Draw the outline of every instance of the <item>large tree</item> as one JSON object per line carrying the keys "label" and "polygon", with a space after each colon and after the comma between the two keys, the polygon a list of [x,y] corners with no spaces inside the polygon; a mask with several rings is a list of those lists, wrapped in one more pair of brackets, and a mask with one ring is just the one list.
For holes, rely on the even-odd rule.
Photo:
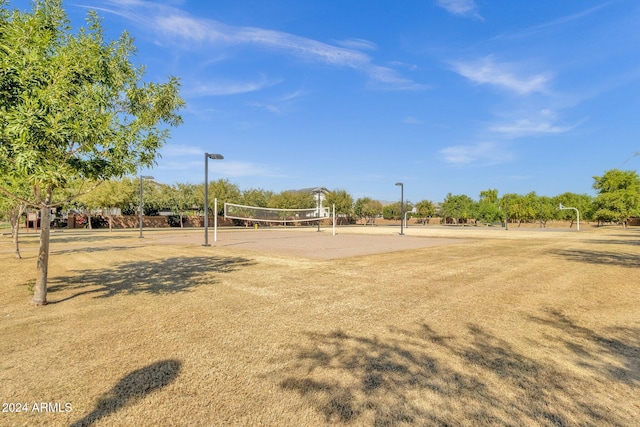
{"label": "large tree", "polygon": [[397,220],[401,219],[401,205],[399,201],[394,203],[388,204],[383,207],[382,215],[384,220],[393,220],[397,221]]}
{"label": "large tree", "polygon": [[185,183],[177,183],[169,187],[164,186],[167,201],[166,203],[167,207],[171,209],[174,214],[177,213],[180,219],[180,227],[184,228],[184,215],[185,213],[193,212],[195,206],[196,208],[199,202],[196,193],[197,186],[195,184]]}
{"label": "large tree", "polygon": [[538,215],[540,224],[540,228],[545,227],[548,221],[556,217],[558,210],[556,210],[557,206],[553,198],[546,196],[538,196],[539,211]]}
{"label": "large tree", "polygon": [[568,192],[566,192],[552,198],[553,208],[555,211],[555,218],[570,222],[570,228],[578,220],[576,212],[571,209],[565,210],[560,210],[558,205],[562,204],[564,206],[578,209],[580,219],[589,220],[593,218],[593,198],[587,194],[579,194]]}
{"label": "large tree", "polygon": [[448,193],[441,206],[441,215],[445,218],[454,219],[456,224],[465,223],[476,216],[477,206],[476,202],[467,195],[454,195]]}
{"label": "large tree", "polygon": [[88,13],[87,26],[73,33],[60,0],[34,0],[32,12],[8,11],[6,0],[0,0],[0,115],[0,176],[26,176],[34,194],[33,198],[25,199],[0,186],[0,191],[41,210],[41,235],[33,300],[34,305],[46,305],[49,246],[50,211],[54,201],[54,192],[73,180],[102,180],[134,173],[140,168],[153,165],[159,149],[170,135],[166,125],[174,126],[182,123],[177,111],[185,102],[179,97],[179,81],[172,77],[165,83],[143,82],[144,69],[130,62],[135,50],[132,40],[126,32],[116,41],[105,42],[101,22],[93,11]]}
{"label": "large tree", "polygon": [[598,193],[594,201],[594,217],[599,221],[617,221],[625,226],[629,217],[640,215],[640,178],[635,171],[626,171],[615,169],[607,170],[602,176],[594,176],[594,182],[593,187]]}
{"label": "large tree", "polygon": [[[208,211],[212,212],[216,215],[220,215],[224,214],[224,203],[239,203],[242,199],[242,194],[237,184],[233,183],[226,179],[218,179],[218,180],[210,182],[208,188]],[[198,193],[198,197],[203,197],[199,200],[202,200],[201,204],[204,205],[204,185]],[[218,210],[217,212],[213,212],[215,204],[215,199],[217,199]]]}
{"label": "large tree", "polygon": [[479,199],[477,206],[476,219],[486,224],[490,224],[502,221],[503,215],[499,205],[498,189],[489,189],[480,192]]}
{"label": "large tree", "polygon": [[410,201],[404,201],[403,205],[399,202],[392,203],[384,206],[382,214],[384,219],[389,220],[404,220],[405,217],[410,218],[414,207]]}
{"label": "large tree", "polygon": [[354,202],[352,196],[346,190],[342,189],[336,189],[326,194],[325,203],[327,207],[331,207],[335,205],[336,215],[343,215],[350,219],[353,211],[353,204]]}
{"label": "large tree", "polygon": [[426,200],[421,200],[415,205],[416,211],[415,216],[420,219],[421,224],[426,224],[429,218],[433,217],[436,213],[436,205],[432,201]]}
{"label": "large tree", "polygon": [[368,197],[364,197],[356,200],[354,204],[354,214],[355,216],[364,220],[364,225],[370,224],[374,224],[375,218],[381,215],[383,211],[383,206],[380,201],[374,200]]}

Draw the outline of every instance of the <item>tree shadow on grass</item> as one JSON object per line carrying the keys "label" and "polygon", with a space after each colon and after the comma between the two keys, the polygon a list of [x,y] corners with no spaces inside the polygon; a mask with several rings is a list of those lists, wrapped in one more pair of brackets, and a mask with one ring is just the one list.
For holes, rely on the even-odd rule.
{"label": "tree shadow on grass", "polygon": [[82,247],[67,249],[54,249],[50,251],[51,255],[59,256],[64,255],[71,255],[85,253],[103,252],[112,251],[116,251],[131,250],[131,246],[100,246],[98,247]]}
{"label": "tree shadow on grass", "polygon": [[131,295],[144,293],[157,294],[168,294],[182,292],[187,292],[198,286],[216,284],[216,274],[233,272],[239,268],[252,265],[254,261],[240,257],[173,257],[159,260],[141,261],[120,263],[108,268],[85,271],[73,276],[57,276],[49,280],[50,286],[47,291],[53,294],[66,291],[75,291],[74,295],[66,296],[56,301],[49,301],[50,304],[59,303],[86,294],[95,294],[95,298],[106,298],[121,294],[127,294]]}
{"label": "tree shadow on grass", "polygon": [[94,233],[89,235],[78,233],[73,233],[71,232],[67,234],[59,233],[51,233],[51,245],[64,244],[69,244],[87,242],[98,242],[114,240],[122,240],[131,239],[131,236],[114,234],[115,233],[108,233],[100,234]]}
{"label": "tree shadow on grass", "polygon": [[109,392],[100,397],[93,411],[81,419],[71,424],[71,427],[87,427],[117,411],[123,407],[135,403],[149,394],[166,386],[176,379],[181,368],[181,362],[179,361],[170,359],[157,362],[140,369],[133,371],[120,380]]}
{"label": "tree shadow on grass", "polygon": [[[594,240],[590,240],[589,243],[601,244],[610,245],[621,245],[636,246],[640,246],[640,240],[634,235],[633,238],[625,239],[606,239]],[[619,236],[622,237],[624,236]]]}
{"label": "tree shadow on grass", "polygon": [[[611,402],[601,402],[589,393],[596,389],[606,394],[608,385],[616,384],[617,376],[608,370],[588,372],[596,376],[587,375],[577,366],[575,370],[539,357],[535,358],[521,352],[510,344],[475,325],[469,325],[464,336],[440,336],[427,325],[421,325],[416,331],[392,330],[389,338],[382,339],[349,334],[339,331],[327,334],[308,334],[309,343],[298,348],[296,368],[288,370],[280,385],[283,389],[297,392],[323,415],[328,423],[348,423],[381,426],[404,425],[480,425],[512,426],[519,425],[563,426],[568,425],[592,425],[627,426],[639,414],[633,410],[634,403],[640,405],[636,383],[632,384]],[[640,331],[620,331],[628,341],[623,344],[625,351],[613,355],[637,368],[640,346],[630,337]],[[609,350],[603,338],[584,350],[595,355]],[[555,319],[551,316],[547,321],[554,323]],[[562,334],[570,334],[570,330],[563,330]]]}
{"label": "tree shadow on grass", "polygon": [[637,268],[640,267],[640,255],[628,253],[606,252],[601,251],[579,250],[558,250],[556,251],[552,251],[553,254],[563,257],[571,261],[593,264],[609,265],[633,268]]}
{"label": "tree shadow on grass", "polygon": [[[548,341],[556,341],[565,347],[575,358],[573,363],[593,371],[598,374],[606,376],[621,382],[640,387],[640,330],[633,328],[613,328],[607,331],[606,335],[579,325],[557,310],[549,310],[544,317],[531,316],[531,321],[556,329],[548,335]],[[594,347],[598,351],[593,351]]]}

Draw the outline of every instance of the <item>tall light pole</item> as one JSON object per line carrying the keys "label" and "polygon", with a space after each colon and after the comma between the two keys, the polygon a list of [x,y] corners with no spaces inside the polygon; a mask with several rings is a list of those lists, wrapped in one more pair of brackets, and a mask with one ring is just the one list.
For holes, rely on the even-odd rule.
{"label": "tall light pole", "polygon": [[401,213],[400,211],[401,225],[401,230],[400,235],[404,235],[403,231],[404,229],[403,221],[404,215],[404,209],[403,190],[403,183],[399,182],[394,185],[402,187],[401,188],[401,201],[400,205]]}
{"label": "tall light pole", "polygon": [[[220,160],[225,158],[220,154],[216,154],[204,153],[205,169],[205,180],[204,185],[205,189],[204,212],[204,238],[205,238],[203,246],[211,246],[208,242],[208,159]],[[217,215],[217,211],[215,214]]]}
{"label": "tall light pole", "polygon": [[142,230],[143,228],[143,181],[146,180],[152,180],[155,178],[152,176],[144,175],[140,175],[140,185],[139,194],[140,198],[139,213],[139,238],[143,238]]}

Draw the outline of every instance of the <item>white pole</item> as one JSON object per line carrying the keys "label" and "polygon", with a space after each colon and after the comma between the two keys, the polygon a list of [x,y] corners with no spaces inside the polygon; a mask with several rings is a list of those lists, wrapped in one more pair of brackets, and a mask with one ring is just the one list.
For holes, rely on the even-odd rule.
{"label": "white pole", "polygon": [[205,151],[204,155],[205,169],[204,196],[204,242],[203,246],[210,246],[208,239],[208,225],[209,227],[208,218],[209,213],[208,210],[208,163],[209,155]]}
{"label": "white pole", "polygon": [[217,242],[217,223],[218,213],[217,202],[217,198],[214,198],[214,242]]}
{"label": "white pole", "polygon": [[336,232],[336,223],[335,208],[335,204],[333,204],[332,214],[333,218],[333,236],[335,236]]}
{"label": "white pole", "polygon": [[562,210],[573,210],[576,212],[577,220],[577,231],[581,230],[580,229],[580,224],[579,211],[577,208],[573,207],[566,207],[562,205],[562,203],[559,204],[559,209]]}

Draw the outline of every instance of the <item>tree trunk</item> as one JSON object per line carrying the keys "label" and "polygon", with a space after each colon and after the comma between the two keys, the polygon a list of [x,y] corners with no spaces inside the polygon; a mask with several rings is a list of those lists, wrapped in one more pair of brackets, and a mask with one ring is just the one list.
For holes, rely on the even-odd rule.
{"label": "tree trunk", "polygon": [[183,228],[184,228],[183,215],[182,211],[180,214],[180,227]]}
{"label": "tree trunk", "polygon": [[49,255],[50,231],[50,221],[51,213],[49,204],[50,204],[52,193],[48,192],[46,201],[41,209],[41,228],[39,254],[37,260],[37,273],[36,282],[34,288],[34,294],[32,304],[38,306],[42,306],[47,304],[46,296],[47,292],[48,265]]}
{"label": "tree trunk", "polygon": [[19,224],[17,223],[12,223],[12,239],[14,244],[15,250],[15,257],[20,259],[21,255],[19,247],[19,234],[18,236],[19,230]]}
{"label": "tree trunk", "polygon": [[10,220],[12,228],[12,240],[14,244],[15,250],[15,257],[21,259],[21,255],[19,247],[19,233],[20,219],[25,207],[21,204],[15,210],[11,216]]}
{"label": "tree trunk", "polygon": [[89,211],[87,211],[87,221],[88,229],[92,229],[91,212]]}

